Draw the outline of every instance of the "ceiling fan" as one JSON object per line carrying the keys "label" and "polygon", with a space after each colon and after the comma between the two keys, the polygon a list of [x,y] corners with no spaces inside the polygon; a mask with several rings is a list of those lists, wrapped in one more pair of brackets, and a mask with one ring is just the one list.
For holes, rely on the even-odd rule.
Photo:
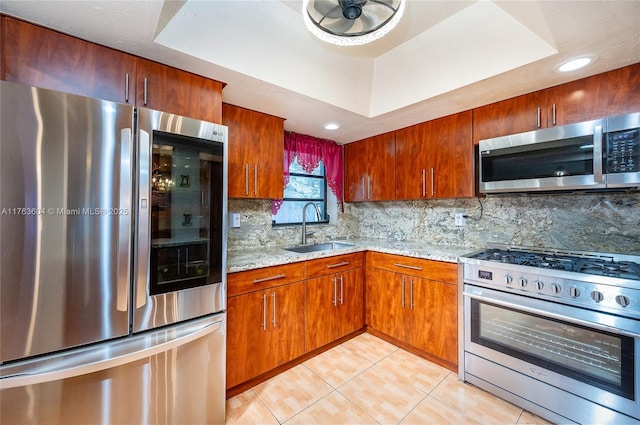
{"label": "ceiling fan", "polygon": [[303,0],[303,13],[307,26],[312,33],[324,41],[340,45],[359,45],[367,43],[379,38],[386,34],[397,24],[404,10],[405,0]]}

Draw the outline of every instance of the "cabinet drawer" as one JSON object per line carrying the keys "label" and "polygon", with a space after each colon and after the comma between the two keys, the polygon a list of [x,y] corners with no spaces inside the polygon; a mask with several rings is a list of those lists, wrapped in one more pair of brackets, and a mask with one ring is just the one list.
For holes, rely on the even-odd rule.
{"label": "cabinet drawer", "polygon": [[364,253],[360,252],[356,253],[341,255],[306,261],[305,264],[306,274],[306,278],[312,278],[362,267],[364,260]]}
{"label": "cabinet drawer", "polygon": [[227,275],[228,297],[282,285],[304,280],[304,265],[302,262],[290,263],[292,264],[281,265],[240,272],[231,273]]}
{"label": "cabinet drawer", "polygon": [[370,256],[372,267],[408,275],[455,284],[457,281],[457,265],[452,263],[414,258],[402,256],[372,252]]}

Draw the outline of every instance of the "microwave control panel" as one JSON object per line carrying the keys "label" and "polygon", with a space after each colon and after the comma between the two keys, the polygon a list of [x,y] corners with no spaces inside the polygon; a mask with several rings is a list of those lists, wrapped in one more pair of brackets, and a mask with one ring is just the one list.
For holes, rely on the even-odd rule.
{"label": "microwave control panel", "polygon": [[607,173],[623,173],[636,172],[640,171],[640,128],[636,129],[607,133]]}

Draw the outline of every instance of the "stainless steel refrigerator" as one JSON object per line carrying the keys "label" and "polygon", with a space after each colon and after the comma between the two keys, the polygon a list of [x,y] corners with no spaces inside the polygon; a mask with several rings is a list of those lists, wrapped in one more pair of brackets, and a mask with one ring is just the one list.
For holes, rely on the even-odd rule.
{"label": "stainless steel refrigerator", "polygon": [[226,271],[227,138],[226,127],[166,113],[1,81],[0,86],[0,326],[0,423],[108,423],[113,424],[224,423],[226,318]]}

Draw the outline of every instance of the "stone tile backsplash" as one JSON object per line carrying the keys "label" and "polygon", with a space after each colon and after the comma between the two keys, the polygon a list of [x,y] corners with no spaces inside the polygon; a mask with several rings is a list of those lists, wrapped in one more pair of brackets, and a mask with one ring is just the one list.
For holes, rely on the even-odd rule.
{"label": "stone tile backsplash", "polygon": [[[538,195],[492,195],[484,198],[380,202],[345,204],[345,213],[338,213],[337,224],[309,226],[309,230],[316,233],[309,241],[323,241],[341,236],[416,241],[424,241],[431,244],[467,246],[471,249],[482,247],[488,242],[589,251],[616,252],[640,255],[640,193],[593,193]],[[229,202],[229,212],[241,212],[241,229],[229,229],[229,249],[255,248],[261,246],[282,246],[299,244],[300,226],[271,228],[271,202],[263,200],[231,200]],[[457,211],[468,215],[465,227],[455,227],[454,215]]]}

